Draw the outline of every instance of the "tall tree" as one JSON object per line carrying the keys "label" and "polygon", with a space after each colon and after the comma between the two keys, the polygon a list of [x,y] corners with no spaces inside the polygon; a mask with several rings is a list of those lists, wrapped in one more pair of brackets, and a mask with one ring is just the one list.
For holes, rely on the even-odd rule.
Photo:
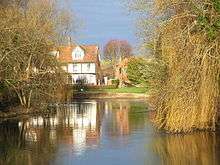
{"label": "tall tree", "polygon": [[[152,102],[156,111],[155,124],[161,129],[172,132],[190,132],[196,130],[215,130],[216,124],[218,120],[218,113],[220,93],[220,49],[219,45],[220,39],[220,28],[219,24],[220,20],[220,5],[219,0],[208,0],[204,1],[198,0],[156,0],[154,3],[157,16],[164,23],[158,24],[154,48],[155,56],[154,62],[158,65],[155,66],[161,65],[161,72],[165,72],[156,77],[146,76],[149,78],[153,78],[152,85],[156,87],[152,95],[154,96]],[[138,3],[136,6],[146,13],[142,8],[142,3],[147,4],[148,2],[144,0],[132,0]],[[153,73],[158,71],[158,67],[154,67],[149,73]],[[160,75],[167,75],[161,77]]]}
{"label": "tall tree", "polygon": [[32,104],[40,104],[44,101],[54,95],[55,90],[65,81],[62,75],[62,71],[56,58],[50,55],[49,53],[63,35],[59,30],[60,26],[64,28],[67,25],[63,22],[61,13],[57,8],[55,1],[36,0],[29,0],[29,1],[26,7],[21,9],[21,5],[10,5],[0,9],[0,51],[0,75],[2,80],[8,87],[16,93],[22,106],[29,109]]}
{"label": "tall tree", "polygon": [[3,7],[7,7],[13,5],[22,6],[26,6],[29,0],[0,0],[0,6]]}
{"label": "tall tree", "polygon": [[104,54],[103,59],[107,61],[109,61],[114,65],[119,61],[127,57],[133,56],[132,55],[132,48],[130,44],[129,45],[128,41],[124,40],[118,40],[114,39],[116,40],[111,40],[105,45],[104,50]]}

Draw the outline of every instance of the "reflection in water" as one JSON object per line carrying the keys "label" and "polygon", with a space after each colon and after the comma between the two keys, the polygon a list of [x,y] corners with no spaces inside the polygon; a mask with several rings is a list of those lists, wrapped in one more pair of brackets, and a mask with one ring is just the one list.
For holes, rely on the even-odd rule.
{"label": "reflection in water", "polygon": [[[133,101],[129,100],[105,100],[93,101],[74,102],[52,107],[52,113],[48,115],[43,115],[31,117],[23,119],[12,120],[1,122],[0,127],[0,165],[50,165],[89,164],[112,165],[113,160],[115,165],[127,164],[125,165],[141,164],[157,165],[159,164],[176,165],[197,164],[201,165],[218,164],[219,146],[218,134],[210,133],[202,133],[191,135],[170,135],[158,134],[154,132],[148,116],[152,114],[146,112],[147,108],[145,102],[136,100]],[[152,141],[154,147],[152,148]]]}
{"label": "reflection in water", "polygon": [[[82,102],[74,102],[53,107],[53,113],[49,115],[37,116],[31,117],[27,119],[22,119],[3,122],[0,126],[0,131],[3,132],[0,136],[0,164],[11,163],[26,165],[24,164],[49,164],[56,156],[57,152],[62,152],[62,154],[71,152],[75,155],[81,155],[89,148],[93,148],[99,146],[101,134],[102,126],[102,119],[111,120],[108,126],[107,133],[110,136],[120,136],[130,134],[129,117],[129,112],[131,108],[129,101],[116,102],[108,101],[84,101]],[[145,103],[143,107],[141,108],[146,108]]]}
{"label": "reflection in water", "polygon": [[202,132],[204,133],[199,133],[188,135],[165,135],[165,137],[161,137],[155,140],[155,152],[159,155],[162,160],[163,165],[216,165],[220,163],[219,156],[220,152],[219,151],[219,140],[217,137],[216,133],[206,133]]}
{"label": "reflection in water", "polygon": [[[49,159],[51,159],[52,155],[47,153],[53,153],[55,149],[55,147],[50,145],[49,141],[45,141],[41,140],[38,144],[39,145],[33,144],[30,148],[30,144],[25,141],[25,136],[27,132],[27,128],[26,124],[21,124],[23,125],[18,126],[18,121],[13,121],[15,122],[10,122],[10,126],[8,122],[1,124],[0,129],[1,133],[0,140],[0,164],[3,165],[22,165],[43,164],[49,164]],[[38,157],[35,156],[37,155]]]}
{"label": "reflection in water", "polygon": [[121,136],[129,134],[129,124],[128,115],[129,117],[130,104],[127,102],[120,102],[116,104],[109,103],[108,106],[109,107],[106,112],[106,120],[109,121],[107,130],[107,134],[109,134],[109,136]]}
{"label": "reflection in water", "polygon": [[[93,145],[97,145],[100,135],[100,127],[99,123],[100,118],[98,118],[99,112],[97,109],[97,102],[84,102],[82,103],[73,103],[60,106],[56,106],[56,114],[51,116],[45,117],[41,116],[33,117],[24,122],[27,124],[27,130],[25,134],[25,141],[32,142],[39,142],[42,138],[42,133],[46,128],[48,135],[47,140],[55,144],[59,143],[66,144],[70,145],[77,154],[81,154],[85,149],[87,144]],[[23,121],[18,124],[22,125]]]}

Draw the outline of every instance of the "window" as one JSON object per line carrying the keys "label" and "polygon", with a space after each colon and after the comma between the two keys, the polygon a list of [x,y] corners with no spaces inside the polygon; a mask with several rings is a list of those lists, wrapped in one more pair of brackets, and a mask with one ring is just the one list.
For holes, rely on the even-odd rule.
{"label": "window", "polygon": [[76,51],[75,54],[75,59],[80,59],[81,57],[81,52],[80,51]]}
{"label": "window", "polygon": [[91,71],[90,70],[90,64],[91,63],[87,64],[87,72]]}
{"label": "window", "polygon": [[73,72],[77,72],[77,64],[73,64]]}
{"label": "window", "polygon": [[72,57],[73,61],[75,58],[76,60],[79,59],[83,59],[84,55],[84,51],[81,47],[77,46],[73,51],[72,53]]}

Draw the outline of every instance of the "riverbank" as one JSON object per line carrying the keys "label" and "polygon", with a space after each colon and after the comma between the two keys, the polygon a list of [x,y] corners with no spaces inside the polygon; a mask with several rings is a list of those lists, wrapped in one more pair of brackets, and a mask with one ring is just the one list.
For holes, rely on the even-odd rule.
{"label": "riverbank", "polygon": [[[140,99],[145,100],[150,96],[146,93],[146,89],[145,88],[127,87],[127,88],[107,89],[91,89],[87,91],[82,92],[78,92],[74,90],[70,90],[70,91],[67,97],[68,98],[67,101],[69,101],[73,99],[83,100],[84,99]],[[0,111],[0,119],[6,119],[19,117],[21,116],[42,114],[46,114],[49,112],[48,111],[32,109],[28,110],[28,111],[19,106],[10,106],[7,108],[5,108],[5,110]]]}
{"label": "riverbank", "polygon": [[33,108],[28,110],[25,109],[20,106],[15,106],[17,107],[12,107],[10,108],[6,111],[0,111],[0,122],[5,120],[17,118],[22,117],[34,115],[44,114],[47,115],[45,114],[50,114],[53,112],[51,111],[40,109]]}
{"label": "riverbank", "polygon": [[125,87],[121,88],[105,89],[93,90],[91,89],[88,91],[92,92],[96,92],[100,93],[98,92],[107,93],[120,93],[135,94],[146,94],[149,90],[148,88],[144,87]]}
{"label": "riverbank", "polygon": [[78,93],[73,93],[73,96],[71,96],[75,99],[120,99],[118,98],[123,99],[146,99],[150,96],[149,95],[141,93],[120,93],[104,92],[76,92]]}
{"label": "riverbank", "polygon": [[96,88],[92,87],[88,88],[88,86],[86,89],[82,89],[82,93],[81,91],[73,90],[72,92],[72,96],[70,96],[74,99],[103,99],[101,98],[108,99],[112,99],[116,98],[125,99],[145,99],[149,97],[148,92],[148,88],[144,87],[132,87],[114,88],[110,88],[102,87]]}
{"label": "riverbank", "polygon": [[[144,100],[148,98],[149,96],[150,95],[139,93],[104,93],[84,92],[75,92],[77,93],[73,93],[71,99],[69,100],[76,99],[80,100],[83,99],[140,99]],[[12,118],[22,117],[25,116],[42,114],[46,114],[50,113],[50,112],[42,110],[43,109],[32,109],[28,110],[28,111],[19,106],[15,107],[12,107],[6,111],[0,111],[0,120],[6,120]]]}

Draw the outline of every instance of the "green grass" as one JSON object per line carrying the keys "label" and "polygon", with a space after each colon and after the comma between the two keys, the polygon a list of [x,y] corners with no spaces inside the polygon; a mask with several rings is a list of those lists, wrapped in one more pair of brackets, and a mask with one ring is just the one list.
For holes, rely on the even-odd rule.
{"label": "green grass", "polygon": [[92,92],[97,93],[101,92],[106,93],[130,93],[143,94],[147,92],[149,90],[145,87],[124,87],[124,88],[108,89],[91,89],[88,91],[86,92]]}

